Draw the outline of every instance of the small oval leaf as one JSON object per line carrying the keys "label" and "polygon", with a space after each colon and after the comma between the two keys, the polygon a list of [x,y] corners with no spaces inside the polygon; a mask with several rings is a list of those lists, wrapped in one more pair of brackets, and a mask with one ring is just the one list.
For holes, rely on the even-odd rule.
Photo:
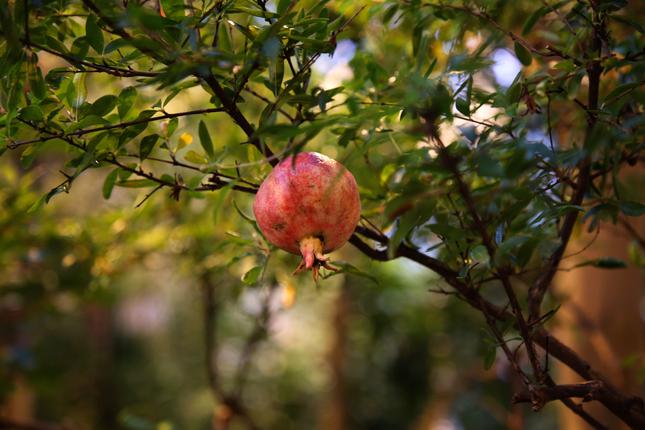
{"label": "small oval leaf", "polygon": [[531,54],[528,49],[518,42],[516,41],[514,45],[514,47],[515,53],[520,62],[525,66],[529,66],[532,62],[532,58]]}

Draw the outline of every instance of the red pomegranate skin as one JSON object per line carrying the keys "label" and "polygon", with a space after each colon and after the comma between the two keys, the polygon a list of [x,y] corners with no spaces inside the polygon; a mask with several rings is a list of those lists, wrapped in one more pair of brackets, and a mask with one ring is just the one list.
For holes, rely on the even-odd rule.
{"label": "red pomegranate skin", "polygon": [[[287,157],[277,165],[260,186],[254,202],[253,209],[258,225],[268,241],[280,248],[294,254],[303,254],[307,269],[311,268],[313,255],[308,259],[305,251],[301,250],[301,241],[306,238],[318,238],[322,243],[322,252],[327,253],[340,248],[351,236],[360,218],[360,199],[356,182],[352,174],[340,163],[324,155],[314,152],[304,152],[296,155],[295,163],[292,156]],[[320,259],[318,254],[315,259]]]}

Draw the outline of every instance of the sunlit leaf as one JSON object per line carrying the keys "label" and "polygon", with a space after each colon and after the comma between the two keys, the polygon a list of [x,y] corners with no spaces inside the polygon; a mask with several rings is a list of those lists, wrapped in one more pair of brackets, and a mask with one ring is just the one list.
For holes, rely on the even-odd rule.
{"label": "sunlit leaf", "polygon": [[210,159],[214,156],[214,151],[212,141],[209,133],[204,121],[200,121],[198,131],[201,145]]}
{"label": "sunlit leaf", "polygon": [[184,159],[192,163],[199,164],[207,164],[208,160],[204,155],[200,154],[195,151],[191,150],[190,150],[184,155]]}
{"label": "sunlit leaf", "polygon": [[105,199],[109,199],[111,195],[112,191],[117,179],[118,169],[115,169],[107,175],[104,181],[102,189],[102,194]]}
{"label": "sunlit leaf", "polygon": [[243,283],[250,286],[256,284],[258,280],[261,276],[264,270],[263,266],[255,266],[244,274],[241,279]]}
{"label": "sunlit leaf", "polygon": [[127,87],[122,91],[118,97],[118,110],[120,118],[124,119],[133,106],[137,95],[137,90],[133,87]]}

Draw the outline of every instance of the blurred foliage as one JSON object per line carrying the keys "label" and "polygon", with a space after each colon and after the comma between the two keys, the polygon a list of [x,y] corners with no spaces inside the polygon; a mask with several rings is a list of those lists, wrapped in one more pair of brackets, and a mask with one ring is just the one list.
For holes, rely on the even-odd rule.
{"label": "blurred foliage", "polygon": [[[561,222],[570,212],[580,213],[588,228],[643,215],[642,174],[623,174],[625,166],[642,162],[645,58],[643,28],[624,1],[600,1],[596,12],[585,2],[431,1],[196,1],[31,0],[2,2],[0,53],[0,341],[0,404],[11,397],[17,383],[26,383],[34,396],[34,416],[80,428],[208,428],[212,416],[226,422],[226,408],[216,405],[207,379],[202,316],[205,288],[215,294],[215,356],[224,392],[235,392],[260,428],[319,428],[336,383],[327,358],[337,332],[331,324],[339,296],[347,299],[342,380],[347,428],[412,428],[424,419],[446,420],[457,428],[504,429],[508,413],[524,414],[526,428],[553,428],[551,409],[538,417],[510,407],[512,375],[478,316],[461,302],[426,290],[443,284],[428,271],[405,260],[378,264],[346,248],[335,258],[343,270],[316,285],[306,277],[289,278],[297,259],[266,244],[250,216],[252,194],[271,168],[265,156],[282,157],[301,150],[317,150],[338,159],[355,175],[360,187],[364,217],[388,235],[390,258],[402,243],[437,257],[471,285],[485,285],[486,298],[503,304],[503,294],[488,281],[502,267],[529,285],[558,246]],[[497,251],[492,258],[469,217],[467,205],[433,138],[440,137],[468,188]],[[512,51],[521,66],[510,86],[503,86],[493,72],[494,53]],[[609,268],[644,265],[643,249],[635,239],[627,262],[608,258],[575,264]],[[580,204],[569,203],[583,160],[589,160],[593,185]],[[587,96],[589,66],[602,60],[602,78],[597,110]],[[597,19],[607,23],[601,59],[595,57],[590,32]],[[517,40],[505,39],[502,28],[514,31]],[[339,52],[341,44],[353,53],[345,57]],[[508,339],[518,335],[506,326]]]}

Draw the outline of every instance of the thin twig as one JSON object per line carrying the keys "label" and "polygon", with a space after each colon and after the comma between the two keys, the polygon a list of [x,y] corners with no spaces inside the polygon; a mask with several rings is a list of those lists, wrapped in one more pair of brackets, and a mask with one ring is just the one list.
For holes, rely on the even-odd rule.
{"label": "thin twig", "polygon": [[67,133],[59,133],[23,141],[15,142],[11,142],[7,144],[7,148],[11,149],[15,149],[21,146],[39,142],[42,142],[54,139],[62,139],[68,137],[79,137],[87,134],[114,129],[130,127],[130,126],[179,117],[208,113],[221,112],[225,110],[222,108],[208,108],[197,110],[165,114],[160,116],[135,120],[93,128],[79,130]]}
{"label": "thin twig", "polygon": [[164,187],[164,184],[160,184],[148,193],[146,195],[142,200],[142,201],[138,203],[135,207],[138,208],[144,204],[154,193],[163,187]]}
{"label": "thin twig", "polygon": [[22,39],[22,42],[33,48],[44,51],[63,59],[74,65],[79,65],[92,68],[97,71],[119,77],[155,77],[160,74],[157,72],[151,72],[120,68],[103,64],[94,63],[81,59],[69,54],[59,52],[25,39]]}

